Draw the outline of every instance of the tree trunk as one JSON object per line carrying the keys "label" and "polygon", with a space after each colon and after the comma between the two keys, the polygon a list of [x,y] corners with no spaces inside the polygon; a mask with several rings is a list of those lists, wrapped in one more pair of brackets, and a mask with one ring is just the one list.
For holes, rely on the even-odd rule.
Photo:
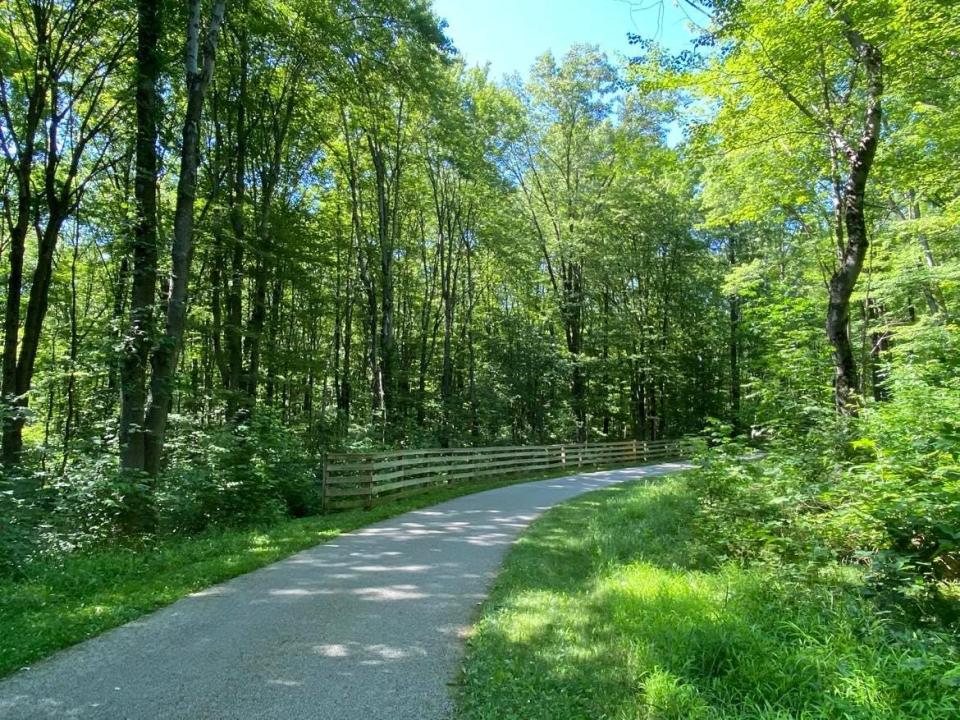
{"label": "tree trunk", "polygon": [[466,254],[466,288],[467,296],[466,318],[468,361],[468,391],[470,407],[470,436],[475,440],[479,435],[479,427],[476,388],[476,353],[473,320],[473,315],[475,300],[475,293],[472,262],[472,249],[468,239],[464,237],[464,243]]}
{"label": "tree trunk", "polygon": [[254,271],[254,289],[251,314],[247,329],[247,337],[246,341],[248,361],[243,380],[244,408],[240,411],[245,415],[252,413],[256,399],[259,381],[262,349],[262,338],[266,324],[267,308],[267,294],[269,283],[268,251],[269,234],[265,231],[260,234],[259,255]]}
{"label": "tree trunk", "polygon": [[384,393],[381,367],[377,316],[378,312],[376,291],[363,248],[358,248],[358,264],[360,268],[361,278],[365,289],[367,302],[367,322],[369,346],[369,362],[371,377],[371,408],[374,420],[384,409]]}
{"label": "tree trunk", "polygon": [[[633,438],[639,440],[646,439],[646,399],[645,395],[646,383],[646,377],[644,372],[641,368],[639,358],[632,361],[631,388]],[[642,353],[642,346],[638,352]]]}
{"label": "tree trunk", "polygon": [[[887,372],[883,365],[883,354],[889,349],[890,341],[890,333],[885,330],[874,330],[870,335],[870,354],[869,352],[873,396],[875,401],[882,402],[890,399],[889,389],[887,385]],[[866,298],[867,322],[871,324],[881,323],[885,314],[885,308],[873,298]]]}
{"label": "tree trunk", "polygon": [[158,86],[160,74],[159,42],[162,31],[160,23],[160,0],[138,0],[138,43],[136,57],[136,169],[134,190],[137,218],[134,234],[131,305],[128,329],[123,341],[120,375],[121,408],[119,425],[120,467],[130,470],[142,470],[144,466],[144,441],[143,424],[146,400],[146,375],[154,329],[153,325],[156,297],[158,251],[157,204],[158,157],[157,152],[158,122],[161,103]]}
{"label": "tree trunk", "polygon": [[237,101],[235,165],[229,215],[233,244],[231,256],[230,282],[227,294],[225,336],[228,376],[228,392],[227,417],[230,422],[237,420],[239,414],[246,412],[246,402],[242,410],[240,395],[242,391],[243,359],[243,317],[244,261],[246,245],[245,206],[246,198],[247,136],[246,121],[247,81],[246,34],[242,31],[239,42],[240,66],[239,89]]}
{"label": "tree trunk", "polygon": [[64,411],[64,424],[62,440],[62,455],[59,473],[63,474],[69,461],[70,449],[75,424],[79,422],[79,411],[77,399],[77,364],[79,356],[79,344],[80,340],[78,322],[78,306],[77,269],[80,255],[79,218],[76,218],[70,272],[70,301],[68,314],[69,324],[69,370],[66,391],[66,407]]}
{"label": "tree trunk", "polygon": [[[53,259],[60,231],[67,217],[74,209],[67,199],[71,192],[72,174],[58,187],[55,178],[58,152],[55,138],[58,133],[57,122],[50,122],[48,143],[48,158],[45,170],[46,178],[46,195],[48,215],[41,233],[39,224],[36,229],[39,235],[37,264],[31,277],[27,307],[16,365],[14,381],[13,417],[5,423],[3,437],[3,453],[8,462],[16,464],[22,451],[22,431],[26,422],[29,399],[42,330],[49,304],[49,295],[52,278]],[[29,491],[33,485],[32,481],[24,488]]]}
{"label": "tree trunk", "polygon": [[[731,423],[734,435],[738,434],[741,428],[741,387],[740,364],[740,330],[741,316],[740,297],[735,293],[729,297],[729,335],[730,389]],[[728,240],[728,260],[731,270],[735,267],[737,261],[735,239],[731,234]]]}
{"label": "tree trunk", "polygon": [[352,397],[352,349],[353,327],[352,315],[353,311],[353,275],[349,264],[347,270],[348,275],[346,286],[344,316],[343,348],[342,373],[339,392],[337,399],[338,416],[340,420],[340,430],[344,435],[349,425]]}
{"label": "tree trunk", "polygon": [[[933,279],[928,283],[923,283],[922,290],[930,312],[936,317],[945,319],[949,317],[945,300],[942,289],[937,281]],[[934,271],[938,267],[926,233],[920,232],[918,236],[918,241],[923,257],[923,263],[930,272]],[[920,206],[915,197],[915,193],[911,191],[910,196],[911,203],[910,210],[910,219],[919,220],[921,216]]]}
{"label": "tree trunk", "polygon": [[882,62],[880,51],[864,39],[861,34],[847,23],[846,38],[866,71],[868,96],[866,116],[858,146],[852,149],[836,131],[831,136],[831,141],[839,146],[848,159],[849,175],[843,189],[844,224],[846,229],[846,243],[841,254],[839,266],[830,279],[828,286],[828,307],[826,323],[826,334],[833,348],[835,401],[838,412],[845,415],[856,415],[858,411],[857,391],[858,373],[849,334],[850,299],[864,264],[868,247],[865,214],[865,190],[879,140],[882,116],[881,101],[883,93]]}
{"label": "tree trunk", "polygon": [[269,314],[270,318],[268,325],[268,346],[267,358],[269,363],[266,374],[266,381],[265,398],[268,406],[272,405],[274,400],[277,369],[278,355],[276,351],[280,334],[281,322],[280,316],[283,297],[282,267],[277,267],[278,278],[273,281],[271,289]]}
{"label": "tree trunk", "polygon": [[338,417],[340,410],[341,382],[341,350],[343,331],[342,309],[344,300],[342,291],[343,283],[343,269],[341,248],[343,239],[338,210],[338,219],[335,250],[335,276],[334,299],[334,323],[332,343],[333,390]]}
{"label": "tree trunk", "polygon": [[426,247],[427,243],[422,215],[420,219],[421,233],[421,268],[424,279],[423,300],[420,313],[420,334],[417,389],[417,425],[422,428],[426,427],[426,380],[431,356],[435,345],[439,316],[432,322],[434,300],[436,289],[436,280],[438,273],[439,252],[435,253],[432,263],[428,263]]}
{"label": "tree trunk", "polygon": [[152,372],[150,387],[150,402],[145,419],[144,470],[153,478],[159,473],[165,433],[186,317],[188,283],[193,247],[193,232],[200,136],[200,123],[205,95],[213,72],[218,36],[225,12],[225,0],[216,0],[203,41],[201,66],[199,62],[200,48],[200,18],[201,0],[191,0],[187,45],[186,79],[188,100],[182,135],[182,153],[173,228],[172,263],[166,311],[165,331],[151,358]]}
{"label": "tree trunk", "polygon": [[570,261],[563,264],[563,286],[562,313],[568,350],[571,356],[573,365],[572,371],[571,392],[575,423],[575,441],[585,443],[587,436],[587,410],[586,405],[587,381],[581,355],[583,350],[583,264],[579,261]]}
{"label": "tree trunk", "polygon": [[[4,322],[4,340],[1,387],[2,401],[2,442],[0,446],[0,458],[5,466],[18,466],[22,449],[23,401],[17,389],[19,334],[24,271],[24,259],[34,197],[32,182],[38,128],[45,108],[46,88],[38,71],[34,77],[27,109],[25,127],[22,138],[23,146],[15,172],[18,199],[16,217],[10,229],[9,263]],[[38,30],[38,48],[49,41],[49,35]],[[7,118],[8,125],[12,118]]]}
{"label": "tree trunk", "polygon": [[386,415],[393,401],[395,362],[393,262],[394,250],[392,241],[389,190],[387,184],[386,161],[384,149],[368,134],[368,146],[375,170],[375,182],[377,206],[377,224],[381,277],[379,360],[379,382],[384,426],[386,422]]}

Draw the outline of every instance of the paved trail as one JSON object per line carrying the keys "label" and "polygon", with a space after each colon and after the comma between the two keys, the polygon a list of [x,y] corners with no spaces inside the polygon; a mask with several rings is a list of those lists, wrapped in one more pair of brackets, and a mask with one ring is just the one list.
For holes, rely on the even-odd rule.
{"label": "paved trail", "polygon": [[532,482],[466,496],[369,526],[264,568],[180,600],[166,608],[68,650],[0,682],[0,719],[55,718],[162,720],[297,720],[440,720],[449,716],[452,708],[449,683],[454,680],[462,654],[462,636],[488,590],[507,548],[534,518],[549,507],[584,492],[620,482],[669,473],[688,467],[680,463],[665,464]]}

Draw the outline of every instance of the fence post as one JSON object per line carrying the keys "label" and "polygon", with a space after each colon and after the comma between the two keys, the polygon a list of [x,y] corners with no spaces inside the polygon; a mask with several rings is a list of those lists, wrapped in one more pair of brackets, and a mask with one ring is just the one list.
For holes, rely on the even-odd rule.
{"label": "fence post", "polygon": [[328,453],[324,450],[321,455],[321,513],[326,513],[328,510]]}
{"label": "fence post", "polygon": [[[367,497],[365,507],[368,510],[373,508],[374,502],[374,470],[371,466],[366,476],[367,492]],[[374,462],[373,458],[367,458],[371,464]]]}
{"label": "fence post", "polygon": [[566,469],[566,449],[565,445],[560,445],[560,452],[561,462],[562,468]]}

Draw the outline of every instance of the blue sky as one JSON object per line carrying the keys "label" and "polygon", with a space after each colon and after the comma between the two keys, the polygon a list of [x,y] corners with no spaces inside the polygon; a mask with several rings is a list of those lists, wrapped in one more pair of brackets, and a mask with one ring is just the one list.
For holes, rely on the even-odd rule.
{"label": "blue sky", "polygon": [[613,58],[619,53],[629,56],[636,53],[626,40],[629,32],[656,39],[671,49],[683,49],[689,37],[685,12],[675,6],[674,0],[434,0],[434,10],[450,24],[447,33],[470,64],[490,64],[494,78],[517,71],[524,76],[535,58],[549,49],[559,57],[574,43],[598,44]]}

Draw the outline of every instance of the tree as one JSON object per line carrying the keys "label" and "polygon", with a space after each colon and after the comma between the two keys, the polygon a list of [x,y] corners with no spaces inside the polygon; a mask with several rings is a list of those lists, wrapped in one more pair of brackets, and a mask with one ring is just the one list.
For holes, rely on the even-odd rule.
{"label": "tree", "polygon": [[162,102],[159,88],[162,66],[159,50],[162,34],[160,0],[137,0],[136,96],[135,201],[136,205],[129,321],[125,335],[121,363],[119,441],[121,467],[130,470],[144,469],[146,451],[143,425],[146,402],[146,383],[149,355],[154,338],[154,323],[159,249],[158,226],[158,136]]}
{"label": "tree", "polygon": [[[719,115],[721,123],[745,121],[735,134],[740,138],[760,132],[766,139],[791,136],[817,138],[822,144],[822,157],[817,160],[832,196],[835,257],[827,287],[826,335],[833,349],[835,401],[842,414],[856,414],[859,377],[849,329],[851,302],[869,247],[866,211],[866,191],[881,134],[884,65],[875,20],[885,12],[879,3],[866,3],[854,9],[841,3],[820,2],[809,8],[788,2],[783,4],[783,13],[775,17],[763,3],[714,4],[712,36],[726,47],[707,75],[723,84],[726,105]],[[771,121],[788,110],[795,116],[786,128]],[[735,78],[748,77],[749,89],[728,84]]]}
{"label": "tree", "polygon": [[[203,104],[213,73],[220,27],[225,15],[225,0],[215,0],[206,27],[201,29],[201,0],[190,1],[185,46],[185,78],[186,100],[171,249],[171,272],[162,303],[164,326],[150,353],[149,398],[146,391],[145,353],[136,350],[146,341],[142,334],[146,329],[143,319],[154,310],[144,305],[148,294],[155,295],[157,289],[145,287],[155,275],[156,251],[146,245],[155,234],[151,226],[155,223],[144,200],[151,192],[143,190],[138,198],[139,228],[137,242],[141,249],[135,256],[133,274],[137,295],[132,306],[131,327],[134,337],[129,340],[123,392],[128,404],[122,412],[120,435],[128,440],[123,452],[124,464],[130,470],[141,470],[153,478],[159,472],[165,431],[172,397],[174,376],[183,337],[190,268],[193,250],[194,216]],[[157,99],[146,86],[153,84],[156,69],[148,47],[141,47],[138,56],[138,119],[138,145],[142,134],[144,144],[149,142],[152,129],[150,106]],[[151,151],[146,149],[142,157],[138,154],[138,175],[145,175],[139,182],[149,183]],[[148,23],[156,19],[151,8],[145,7],[138,21]],[[147,41],[151,39],[153,28],[138,30],[138,37]],[[141,101],[139,85],[145,84]]]}
{"label": "tree", "polygon": [[[76,212],[86,187],[104,168],[111,147],[109,129],[123,108],[112,84],[130,38],[122,27],[116,5],[87,0],[64,4],[40,0],[23,3],[8,3],[4,10],[9,21],[4,39],[5,54],[0,69],[0,108],[2,115],[0,137],[9,175],[14,180],[15,200],[8,195],[5,206],[16,210],[6,213],[10,242],[4,326],[2,397],[2,461],[9,466],[17,466],[23,447],[22,436],[41,336],[48,308],[54,254],[64,223]],[[27,240],[31,229],[36,237],[36,262],[29,283],[24,280]],[[21,298],[28,287],[26,314],[21,318]],[[93,52],[99,40],[106,47],[102,53]]]}
{"label": "tree", "polygon": [[579,440],[585,440],[587,427],[586,412],[587,379],[581,356],[584,348],[585,254],[583,224],[610,182],[609,137],[610,96],[614,89],[615,76],[606,58],[594,49],[581,47],[571,51],[559,67],[550,54],[541,57],[534,69],[526,100],[532,123],[515,164],[514,171],[524,195],[533,226],[537,234],[561,319],[572,366],[571,393]]}

